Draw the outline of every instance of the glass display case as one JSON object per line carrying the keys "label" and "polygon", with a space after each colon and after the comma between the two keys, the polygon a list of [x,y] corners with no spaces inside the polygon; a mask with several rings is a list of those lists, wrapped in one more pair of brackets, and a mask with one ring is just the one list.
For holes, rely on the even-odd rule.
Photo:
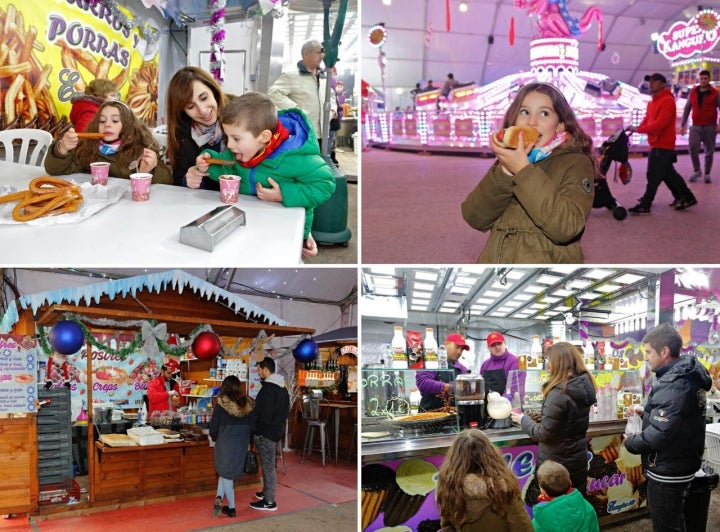
{"label": "glass display case", "polygon": [[[438,411],[418,413],[418,405],[421,397],[416,384],[416,374],[418,370],[406,369],[393,369],[382,367],[364,367],[362,371],[361,387],[362,441],[366,441],[413,438],[442,434],[455,434],[459,431],[457,412],[454,404],[448,403]],[[449,374],[448,380],[452,382],[454,369],[432,371]]]}

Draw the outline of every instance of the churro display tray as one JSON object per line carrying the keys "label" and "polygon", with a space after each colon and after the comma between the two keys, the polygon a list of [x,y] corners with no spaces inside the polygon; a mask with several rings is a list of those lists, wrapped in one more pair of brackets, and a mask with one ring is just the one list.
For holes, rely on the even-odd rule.
{"label": "churro display tray", "polygon": [[406,416],[389,418],[383,420],[383,424],[405,429],[430,429],[436,427],[442,426],[451,421],[455,422],[456,416],[454,413],[446,412],[425,412]]}
{"label": "churro display tray", "polygon": [[[95,214],[104,208],[119,201],[130,186],[129,182],[110,181],[107,186],[95,185],[87,182],[80,184],[80,189],[83,199],[79,206],[77,211],[62,214],[39,217],[28,221],[18,221],[14,219],[12,214],[17,202],[0,203],[0,224],[56,225],[61,224],[72,224],[79,223]],[[6,185],[0,185],[0,198],[19,191],[14,187]]]}

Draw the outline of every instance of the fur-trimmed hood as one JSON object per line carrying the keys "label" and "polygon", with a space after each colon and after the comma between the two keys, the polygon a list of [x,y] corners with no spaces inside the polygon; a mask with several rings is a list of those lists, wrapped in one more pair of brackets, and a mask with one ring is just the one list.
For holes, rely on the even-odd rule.
{"label": "fur-trimmed hood", "polygon": [[491,507],[491,501],[488,495],[488,489],[487,482],[482,478],[475,474],[467,474],[463,483],[463,491],[467,498],[467,521],[471,522],[476,520]]}
{"label": "fur-trimmed hood", "polygon": [[236,417],[244,417],[248,415],[254,408],[255,404],[253,398],[248,398],[248,402],[247,402],[245,407],[241,407],[236,403],[232,401],[226,396],[219,396],[217,401],[220,406],[230,415]]}

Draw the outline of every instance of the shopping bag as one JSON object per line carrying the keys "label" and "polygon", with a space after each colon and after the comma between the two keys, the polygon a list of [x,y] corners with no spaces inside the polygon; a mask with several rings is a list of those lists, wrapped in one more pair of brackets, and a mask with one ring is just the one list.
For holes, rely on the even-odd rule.
{"label": "shopping bag", "polygon": [[257,452],[253,450],[249,450],[246,456],[244,467],[244,473],[249,474],[256,474],[259,468],[258,461],[258,457]]}

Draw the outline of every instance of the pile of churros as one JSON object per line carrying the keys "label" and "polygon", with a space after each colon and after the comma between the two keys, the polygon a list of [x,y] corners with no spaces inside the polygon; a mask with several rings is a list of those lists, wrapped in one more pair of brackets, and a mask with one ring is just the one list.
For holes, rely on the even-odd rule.
{"label": "pile of churros", "polygon": [[80,186],[59,178],[43,176],[33,179],[29,184],[29,189],[13,193],[0,197],[0,203],[19,201],[12,212],[13,219],[20,222],[25,222],[45,216],[63,214],[77,211],[83,200]]}
{"label": "pile of churros", "polygon": [[[86,87],[89,82],[95,79],[110,79],[119,88],[126,82],[128,75],[128,69],[121,69],[119,73],[111,78],[110,75],[110,69],[113,64],[112,60],[104,57],[99,60],[87,51],[69,46],[64,40],[58,40],[57,44],[62,48],[61,53],[61,61],[64,67],[78,72],[80,76],[78,80],[74,85],[75,90],[84,92]],[[85,77],[79,66],[81,66],[88,72]]]}
{"label": "pile of churros", "polygon": [[44,51],[44,45],[37,40],[38,29],[31,25],[26,31],[23,15],[10,3],[6,12],[0,11],[0,87],[4,96],[5,124],[11,124],[20,118],[24,124],[36,119],[40,126],[58,118],[57,114],[49,89],[50,85],[48,79],[52,69],[51,65],[42,65],[35,55],[35,50]]}

